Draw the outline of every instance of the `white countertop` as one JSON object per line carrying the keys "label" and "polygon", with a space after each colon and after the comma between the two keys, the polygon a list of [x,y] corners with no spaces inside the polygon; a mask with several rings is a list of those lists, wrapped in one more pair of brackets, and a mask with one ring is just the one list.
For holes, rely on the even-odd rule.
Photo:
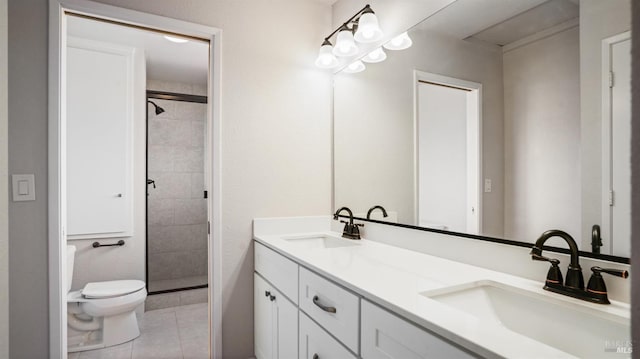
{"label": "white countertop", "polygon": [[[498,326],[488,327],[472,316],[421,295],[422,292],[476,281],[489,280],[536,293],[552,296],[573,305],[609,313],[630,320],[630,308],[628,304],[612,301],[611,305],[592,304],[584,301],[547,292],[542,289],[543,283],[522,278],[417,252],[364,239],[357,241],[358,245],[324,249],[306,249],[282,238],[315,234],[340,237],[341,233],[323,231],[314,233],[254,234],[255,240],[308,268],[342,285],[370,301],[392,310],[402,317],[438,334],[482,356],[516,358],[530,357],[541,358],[572,358],[570,354]],[[594,357],[604,353],[604,347],[602,353],[594,353]],[[554,318],[549,318],[551,326]],[[618,354],[620,358],[626,357]]]}

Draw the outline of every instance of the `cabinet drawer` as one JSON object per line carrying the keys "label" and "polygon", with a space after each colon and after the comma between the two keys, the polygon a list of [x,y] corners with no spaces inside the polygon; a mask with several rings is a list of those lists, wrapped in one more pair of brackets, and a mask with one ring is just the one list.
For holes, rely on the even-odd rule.
{"label": "cabinet drawer", "polygon": [[362,304],[361,329],[362,359],[388,359],[392,358],[405,359],[440,358],[474,358],[472,355],[424,329],[418,327],[363,299]]}
{"label": "cabinet drawer", "polygon": [[255,241],[255,271],[259,273],[295,304],[298,304],[298,264],[292,261]]}
{"label": "cabinet drawer", "polygon": [[355,353],[358,353],[358,339],[359,299],[357,296],[343,288],[301,267],[300,270],[300,282],[299,307],[326,330],[337,338]]}
{"label": "cabinet drawer", "polygon": [[337,341],[328,334],[305,314],[301,312],[299,326],[300,330],[299,339],[299,359],[332,359],[336,358],[345,359],[356,359],[356,357]]}

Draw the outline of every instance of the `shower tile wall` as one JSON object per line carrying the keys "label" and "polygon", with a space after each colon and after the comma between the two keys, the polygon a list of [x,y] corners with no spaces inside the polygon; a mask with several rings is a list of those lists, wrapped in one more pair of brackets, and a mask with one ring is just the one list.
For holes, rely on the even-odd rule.
{"label": "shower tile wall", "polygon": [[[148,185],[148,270],[150,290],[173,289],[170,282],[194,285],[207,284],[207,232],[206,201],[203,196],[204,188],[204,129],[206,114],[206,104],[150,99],[166,111],[156,116],[153,106],[149,104],[148,143],[148,178],[155,180],[156,188]],[[149,80],[147,85],[148,89],[153,90],[202,95],[206,95],[206,87]]]}

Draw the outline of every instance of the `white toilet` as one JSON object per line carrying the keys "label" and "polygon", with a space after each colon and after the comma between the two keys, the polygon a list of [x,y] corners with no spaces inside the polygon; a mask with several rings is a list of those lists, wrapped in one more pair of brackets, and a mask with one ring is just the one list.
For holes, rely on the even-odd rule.
{"label": "white toilet", "polygon": [[96,349],[120,344],[134,339],[140,335],[135,311],[136,307],[145,301],[147,294],[144,282],[139,280],[125,280],[94,282],[89,283],[81,290],[71,292],[71,287],[76,247],[71,245],[67,245],[67,292],[68,327],[75,335],[69,337],[68,352],[73,352]]}

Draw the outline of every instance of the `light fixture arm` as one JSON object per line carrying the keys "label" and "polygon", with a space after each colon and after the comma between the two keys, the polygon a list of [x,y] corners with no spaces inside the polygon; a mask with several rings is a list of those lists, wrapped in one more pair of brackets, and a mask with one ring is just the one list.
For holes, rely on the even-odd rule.
{"label": "light fixture arm", "polygon": [[[353,32],[357,31],[358,21],[360,16],[366,13],[375,13],[371,8],[369,4],[367,4],[360,10],[340,26],[332,32],[326,37],[324,39],[323,45],[327,44],[331,45],[330,38],[340,31],[345,29],[349,30]],[[351,28],[348,26],[351,25]]]}

